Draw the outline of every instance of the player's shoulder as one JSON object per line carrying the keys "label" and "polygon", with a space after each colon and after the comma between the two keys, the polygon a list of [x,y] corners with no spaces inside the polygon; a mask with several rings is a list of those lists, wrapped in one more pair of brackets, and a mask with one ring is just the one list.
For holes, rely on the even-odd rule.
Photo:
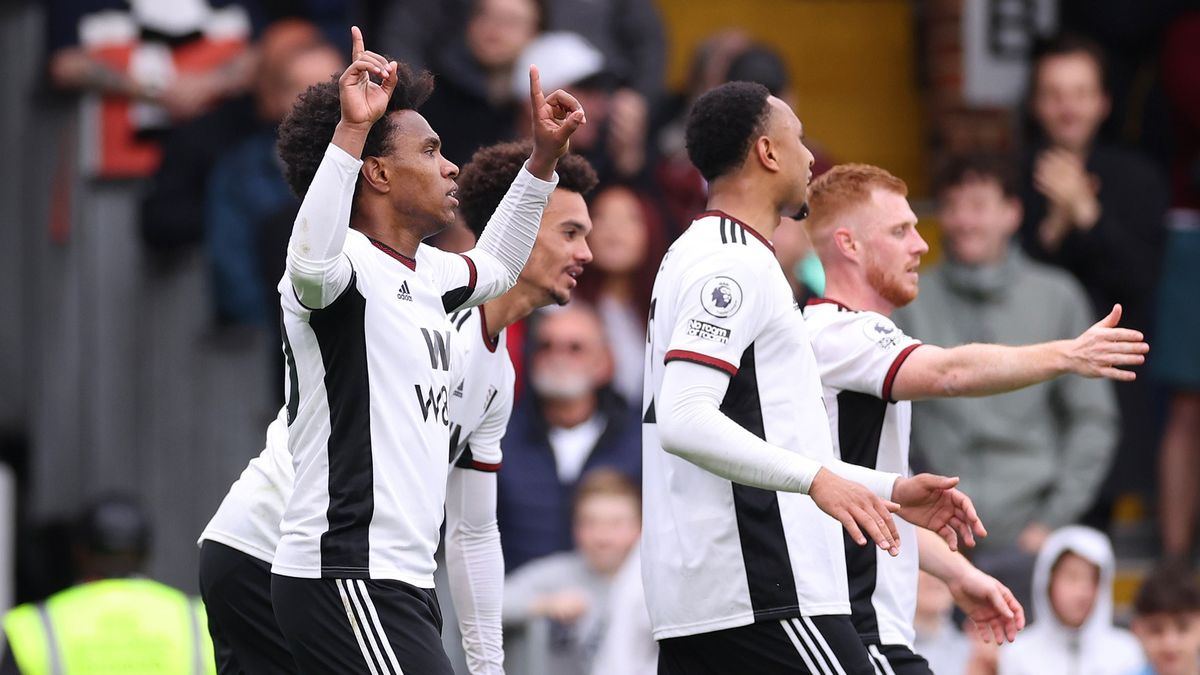
{"label": "player's shoulder", "polygon": [[835,300],[822,298],[810,300],[803,310],[806,325],[815,346],[820,347],[823,342],[833,345],[848,346],[857,341],[876,343],[883,341],[894,341],[904,336],[903,332],[890,317],[871,310],[855,310]]}
{"label": "player's shoulder", "polygon": [[447,318],[451,325],[458,335],[457,340],[463,347],[465,354],[470,361],[500,360],[508,360],[507,350],[504,345],[506,340],[505,329],[501,330],[495,339],[491,339],[485,306],[475,306],[468,308],[460,309],[450,313]]}
{"label": "player's shoulder", "polygon": [[416,254],[416,260],[419,265],[429,265],[441,268],[450,265],[457,264],[464,257],[458,253],[452,253],[421,242],[418,246]]}
{"label": "player's shoulder", "polygon": [[664,258],[664,269],[673,268],[673,272],[684,282],[704,279],[717,275],[728,275],[745,281],[758,280],[770,264],[776,264],[770,250],[756,242],[754,246],[734,242],[726,231],[726,242],[723,244],[718,232],[723,228],[722,219],[715,216],[709,216],[697,221],[673,244]]}

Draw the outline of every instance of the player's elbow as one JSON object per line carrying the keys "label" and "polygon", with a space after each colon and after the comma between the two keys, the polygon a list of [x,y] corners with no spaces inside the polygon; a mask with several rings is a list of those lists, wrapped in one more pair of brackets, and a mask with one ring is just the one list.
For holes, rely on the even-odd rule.
{"label": "player's elbow", "polygon": [[660,444],[665,451],[673,455],[690,460],[692,447],[696,441],[698,428],[689,409],[680,410],[673,406],[659,406],[660,411],[656,421]]}
{"label": "player's elbow", "polygon": [[498,542],[500,537],[497,519],[495,517],[486,520],[474,521],[462,518],[454,523],[447,522],[447,545],[452,540],[461,544],[484,541],[494,539]]}

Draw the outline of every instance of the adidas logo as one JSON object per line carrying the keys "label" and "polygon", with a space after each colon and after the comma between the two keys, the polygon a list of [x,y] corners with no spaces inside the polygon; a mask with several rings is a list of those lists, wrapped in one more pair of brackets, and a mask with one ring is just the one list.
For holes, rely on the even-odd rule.
{"label": "adidas logo", "polygon": [[404,281],[398,291],[397,296],[398,299],[412,302],[412,296],[410,293],[407,281]]}
{"label": "adidas logo", "polygon": [[460,382],[455,390],[454,389],[453,396],[461,399],[464,395],[464,383]]}

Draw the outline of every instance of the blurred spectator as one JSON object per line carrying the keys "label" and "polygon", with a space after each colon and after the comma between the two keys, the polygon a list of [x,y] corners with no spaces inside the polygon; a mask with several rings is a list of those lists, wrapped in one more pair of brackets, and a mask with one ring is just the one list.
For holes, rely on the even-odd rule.
{"label": "blurred spectator", "polygon": [[[1092,502],[1111,461],[1118,425],[1111,383],[1067,376],[1025,389],[992,397],[943,399],[915,402],[912,441],[914,462],[923,459],[933,471],[962,477],[961,488],[971,496],[990,534],[977,545],[975,564],[1000,579],[1027,606],[1029,574],[1034,557],[1051,530],[1077,521]],[[947,347],[975,342],[1017,345],[1044,342],[1081,334],[1093,324],[1091,307],[1078,283],[1066,273],[1028,259],[1011,241],[1022,219],[1013,176],[1003,162],[983,156],[951,161],[938,179],[944,261],[923,274],[919,299],[894,314],[904,332]]]}
{"label": "blurred spectator", "polygon": [[925,658],[931,670],[938,675],[962,675],[971,652],[970,639],[955,626],[953,619],[954,600],[949,588],[943,581],[923,571],[919,575],[914,623],[915,634],[914,651]]}
{"label": "blurred spectator", "polygon": [[[437,88],[421,111],[432,127],[447,132],[442,139],[442,154],[451,161],[462,166],[478,148],[514,138],[518,109],[528,109],[528,61],[517,59],[538,34],[543,21],[541,4],[536,0],[475,0],[462,36],[449,41],[436,55]],[[515,77],[525,82],[523,95],[514,91],[511,84]],[[548,93],[554,91],[543,76],[543,90]]]}
{"label": "blurred spectator", "polygon": [[[646,168],[649,110],[639,96],[619,87],[620,80],[611,69],[605,55],[588,40],[576,33],[557,32],[544,34],[532,42],[519,58],[520,63],[538,65],[541,70],[543,90],[548,92],[560,88],[568,91],[578,99],[586,112],[588,124],[580,128],[572,137],[572,150],[586,156],[596,169],[602,183],[638,179]],[[528,97],[528,79],[523,72],[514,72],[512,80],[513,97]],[[529,129],[528,119],[523,119],[518,123],[521,130]],[[522,107],[521,114],[528,115],[528,107]]]}
{"label": "blurred spectator", "polygon": [[516,404],[504,441],[505,467],[498,475],[498,518],[507,571],[513,572],[530,560],[572,548],[570,512],[579,477],[591,469],[604,466],[619,470],[632,480],[641,480],[641,423],[639,411],[611,390],[612,358],[598,314],[587,305],[575,304],[542,313],[531,330],[528,384],[532,391]]}
{"label": "blurred spectator", "polygon": [[1091,675],[1129,675],[1144,664],[1143,654],[1132,634],[1113,625],[1112,587],[1115,574],[1115,557],[1107,536],[1091,527],[1069,526],[1055,531],[1047,540],[1038,556],[1034,576],[1035,621],[1013,643],[999,649],[999,675],[1045,675],[1049,673],[1077,673]]}
{"label": "blurred spectator", "polygon": [[641,505],[638,487],[621,472],[600,468],[587,473],[580,482],[574,502],[572,524],[575,550],[557,553],[532,561],[505,579],[504,618],[505,627],[521,629],[538,620],[554,622],[544,672],[560,675],[589,674],[653,675],[657,670],[657,646],[651,634],[640,576],[640,564],[635,552],[640,532]]}
{"label": "blurred spectator", "polygon": [[594,227],[587,240],[595,257],[586,274],[581,276],[578,291],[579,297],[595,307],[601,318],[614,359],[613,388],[627,401],[640,407],[643,386],[645,331],[655,271],[652,261],[659,260],[666,249],[662,223],[654,204],[632,187],[614,184],[599,190],[593,198],[590,209]]}
{"label": "blurred spectator", "polygon": [[[1024,248],[1035,259],[1067,269],[1081,282],[1092,300],[1093,316],[1104,316],[1117,302],[1123,306],[1122,325],[1149,333],[1152,326],[1152,312],[1164,237],[1164,221],[1168,199],[1166,181],[1142,154],[1097,140],[1097,131],[1110,110],[1110,101],[1104,88],[1104,56],[1096,45],[1082,38],[1067,36],[1041,46],[1034,62],[1031,107],[1040,132],[1026,161],[1023,194],[1025,214],[1022,230]],[[1158,429],[1153,392],[1148,378],[1116,387],[1123,425],[1113,475],[1124,484],[1104,487],[1102,507],[1113,498],[1113,489],[1151,480],[1144,457],[1155,447]]]}
{"label": "blurred spectator", "polygon": [[0,667],[2,675],[60,673],[122,673],[144,675],[175,675],[179,673],[215,673],[212,643],[207,634],[204,610],[198,601],[173,588],[142,577],[151,534],[147,514],[133,499],[119,495],[98,499],[81,515],[73,541],[79,584],[55,594],[43,602],[16,607],[4,618],[4,634],[7,645]]}
{"label": "blurred spectator", "polygon": [[168,129],[172,124],[197,117],[221,101],[245,92],[252,78],[256,52],[246,47],[251,35],[251,18],[243,3],[230,0],[164,0],[153,2],[130,2],[123,0],[51,1],[47,10],[49,73],[51,83],[59,90],[99,94],[103,97],[97,109],[84,111],[91,119],[86,129],[95,134],[84,147],[95,155],[83,158],[90,172],[101,177],[138,177],[148,175],[158,166],[159,148],[144,134]]}
{"label": "blurred spectator", "polygon": [[321,43],[321,36],[316,27],[305,21],[291,19],[277,22],[264,31],[258,43],[259,61],[255,75],[259,84],[256,92],[230,100],[213,111],[180,126],[166,139],[161,166],[153,177],[142,207],[141,224],[143,239],[152,248],[163,251],[178,250],[198,244],[204,239],[205,200],[210,172],[220,157],[239,141],[265,129],[273,129],[282,116],[277,104],[271,103],[277,96],[272,93],[276,85],[264,84],[267,73],[280,73],[293,53]]}
{"label": "blurred spectator", "polygon": [[[223,323],[252,324],[271,323],[278,312],[275,285],[281,274],[286,243],[291,227],[272,234],[263,231],[271,224],[293,221],[299,203],[288,187],[275,147],[276,126],[291,109],[294,102],[309,86],[325,81],[346,67],[339,51],[324,43],[314,43],[288,51],[277,60],[263,62],[256,79],[254,94],[260,128],[229,150],[216,163],[209,177],[205,208],[205,237],[210,261],[217,319]],[[271,251],[280,261],[271,277],[260,266],[259,241],[275,241]]]}
{"label": "blurred spectator", "polygon": [[1195,297],[1200,285],[1200,12],[1193,12],[1180,17],[1167,31],[1162,56],[1164,86],[1171,105],[1175,153],[1172,163],[1172,207],[1167,217],[1168,232],[1158,299],[1152,368],[1157,380],[1171,388],[1171,398],[1161,451],[1159,478],[1159,523],[1165,554],[1178,558],[1193,552],[1200,498],[1197,479],[1200,474],[1200,350],[1196,346],[1196,336],[1200,334],[1200,308]]}
{"label": "blurred spectator", "polygon": [[1130,671],[1127,675],[1200,675],[1200,587],[1189,567],[1172,564],[1161,567],[1150,574],[1143,582],[1134,601],[1134,617],[1131,628],[1140,643],[1148,663],[1144,670]]}
{"label": "blurred spectator", "polygon": [[[544,27],[550,31],[566,31],[585,35],[599,49],[623,88],[635,93],[644,105],[653,108],[662,98],[666,66],[666,46],[662,22],[653,0],[539,0],[538,5],[545,13]],[[415,66],[433,68],[441,76],[433,56],[448,37],[456,37],[478,0],[393,0],[386,11],[381,29],[384,47],[392,56]]]}

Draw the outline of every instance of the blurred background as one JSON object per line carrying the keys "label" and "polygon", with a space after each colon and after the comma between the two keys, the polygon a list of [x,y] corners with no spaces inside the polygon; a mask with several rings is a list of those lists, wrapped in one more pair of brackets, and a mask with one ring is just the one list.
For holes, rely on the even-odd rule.
{"label": "blurred background", "polygon": [[[73,519],[89,499],[114,492],[136,496],[150,516],[148,575],[193,594],[196,589],[197,537],[236,476],[259,450],[284,393],[274,290],[297,201],[287,190],[273,149],[274,129],[300,91],[345,67],[349,24],[361,25],[369,48],[434,71],[438,88],[423,112],[444,139],[444,153],[462,166],[479,147],[526,133],[525,65],[539,63],[546,89],[568,88],[584,102],[590,123],[572,144],[598,168],[602,184],[590,197],[595,260],[583,277],[578,311],[537,317],[509,331],[521,389],[505,452],[559,453],[559,404],[527,374],[540,367],[586,370],[594,385],[587,419],[601,421],[582,466],[558,471],[566,498],[523,509],[520,475],[501,480],[501,511],[510,574],[546,555],[569,553],[583,537],[575,490],[591,471],[608,467],[637,486],[643,326],[655,261],[705,203],[705,183],[687,161],[682,127],[692,100],[712,86],[734,79],[759,81],[796,108],[821,169],[842,162],[877,163],[905,180],[931,250],[925,265],[947,263],[942,196],[962,180],[938,181],[943,167],[967,156],[1002,168],[974,172],[1020,202],[1023,219],[1013,246],[1072,286],[1073,307],[1091,323],[1121,301],[1126,324],[1147,332],[1154,351],[1135,384],[1100,384],[1096,405],[1083,409],[1069,389],[1049,391],[1009,418],[1004,405],[976,430],[963,427],[975,414],[917,405],[914,465],[959,474],[1004,513],[1003,448],[988,438],[998,425],[1041,424],[1040,451],[1066,476],[1039,495],[1049,516],[1018,522],[992,552],[1032,560],[1052,528],[1082,522],[1108,532],[1117,552],[1116,603],[1126,609],[1144,573],[1162,559],[1193,561],[1200,462],[1200,367],[1196,363],[1200,277],[1200,3],[1177,0],[160,0],[0,1],[0,420],[0,608],[45,597],[75,581],[70,545]],[[799,227],[779,234],[778,253],[800,301],[821,293],[821,275]],[[595,336],[576,363],[546,361],[535,347],[539,333]],[[1053,338],[1074,337],[1057,319],[1062,311],[1034,309],[1003,320],[1032,322]],[[458,251],[472,245],[464,228],[440,235],[435,244]],[[960,432],[923,440],[918,429],[938,422]],[[963,333],[969,340],[1004,340],[981,323]],[[598,495],[629,496],[618,480],[599,480]],[[981,204],[968,220],[987,230],[989,211]],[[559,592],[522,585],[531,598]],[[946,464],[944,454],[984,459]],[[539,641],[567,641],[552,628]]]}

